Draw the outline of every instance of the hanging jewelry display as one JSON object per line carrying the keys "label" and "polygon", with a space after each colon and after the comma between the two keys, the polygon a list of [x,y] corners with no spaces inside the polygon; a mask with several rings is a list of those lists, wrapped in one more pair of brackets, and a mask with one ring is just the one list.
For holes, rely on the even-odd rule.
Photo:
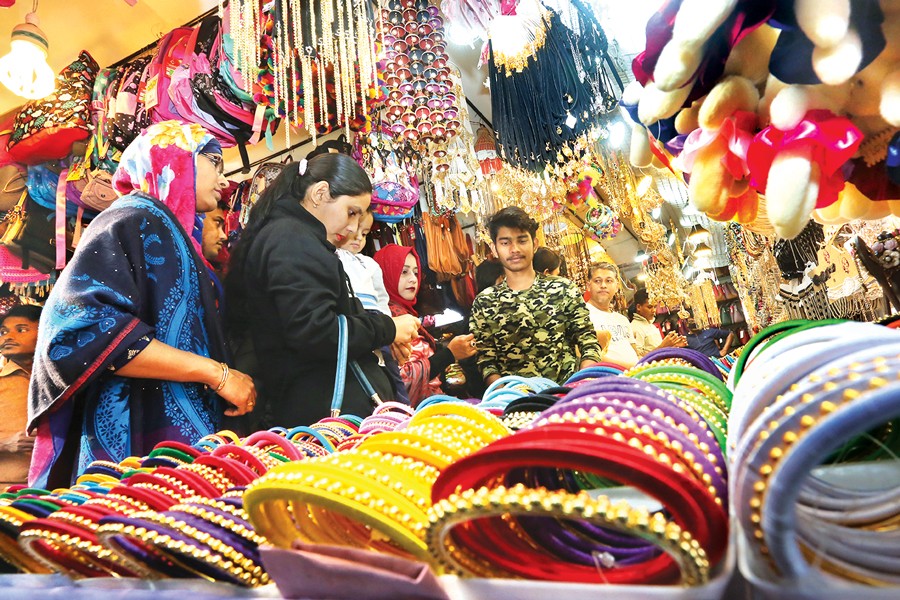
{"label": "hanging jewelry display", "polygon": [[[570,159],[578,160],[580,151],[586,150],[598,137],[602,117],[616,107],[616,97],[609,74],[613,67],[608,55],[607,39],[591,9],[578,0],[572,0],[570,9],[565,11],[566,25],[561,14],[534,0],[521,0],[516,4],[504,5],[504,16],[494,19],[489,29],[489,76],[494,125],[502,158],[511,165],[537,172],[543,171],[547,165]],[[528,35],[526,44],[511,41]]]}
{"label": "hanging jewelry display", "polygon": [[387,0],[386,5],[381,11],[381,26],[384,32],[385,88],[387,92],[381,127],[392,134],[397,142],[404,140],[420,151],[431,141],[438,143],[449,141],[459,131],[461,98],[454,89],[449,61],[444,44],[444,25],[437,8],[427,0]]}
{"label": "hanging jewelry display", "polygon": [[544,221],[540,225],[539,229],[543,234],[544,238],[543,245],[555,251],[565,260],[566,268],[566,278],[578,285],[581,289],[585,289],[587,282],[587,270],[591,262],[590,254],[582,230],[558,213],[553,213]]}
{"label": "hanging jewelry display", "polygon": [[[234,42],[235,64],[246,81],[259,81],[264,91],[255,99],[260,105],[272,108],[292,125],[306,130],[313,138],[341,125],[348,131],[363,127],[378,84],[375,50],[377,35],[370,3],[360,0],[324,0],[308,3],[292,0],[265,1],[255,0],[231,0],[227,5],[229,28]],[[285,134],[290,144],[290,128],[285,126]]]}
{"label": "hanging jewelry display", "polygon": [[601,150],[592,157],[602,169],[602,176],[595,187],[605,204],[611,207],[619,218],[631,224],[632,228],[649,255],[654,256],[668,246],[666,239],[666,227],[652,219],[649,213],[662,204],[662,198],[654,189],[641,196],[637,195],[635,178],[627,159],[621,152]]}
{"label": "hanging jewelry display", "polygon": [[708,278],[701,282],[688,286],[688,292],[689,304],[693,314],[694,320],[700,329],[705,329],[709,327],[719,327],[721,323],[720,318],[720,313],[716,301],[712,283]]}
{"label": "hanging jewelry display", "polygon": [[425,156],[431,167],[431,180],[435,188],[435,198],[438,206],[459,212],[480,214],[484,211],[482,198],[489,190],[484,178],[473,146],[475,138],[471,130],[460,74],[456,68],[452,66],[449,81],[455,99],[453,108],[455,135],[449,139],[432,138],[428,143]]}
{"label": "hanging jewelry display", "polygon": [[539,221],[545,220],[553,213],[559,211],[566,201],[567,188],[563,182],[555,178],[551,178],[547,172],[542,175],[538,175],[531,171],[507,165],[492,178],[491,188],[499,201],[505,206],[519,206],[533,218]]}
{"label": "hanging jewelry display", "polygon": [[496,142],[493,132],[483,125],[480,125],[476,133],[476,139],[474,145],[474,149],[483,175],[487,176],[492,175],[500,171],[503,165],[496,149]]}
{"label": "hanging jewelry display", "polygon": [[661,304],[671,311],[676,310],[690,300],[687,290],[689,284],[682,274],[678,260],[670,248],[665,247],[643,265],[642,270],[646,276],[645,285],[651,305]]}
{"label": "hanging jewelry display", "polygon": [[779,291],[778,265],[772,252],[772,246],[768,239],[735,223],[730,223],[724,228],[726,245],[729,252],[729,271],[742,305],[742,310],[748,324],[755,331],[784,320],[786,316],[783,304],[776,301]]}

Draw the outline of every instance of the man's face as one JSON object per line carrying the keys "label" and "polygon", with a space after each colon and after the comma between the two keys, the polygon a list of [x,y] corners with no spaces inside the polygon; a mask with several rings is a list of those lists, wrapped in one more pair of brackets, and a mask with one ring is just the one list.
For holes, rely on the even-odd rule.
{"label": "man's face", "polygon": [[643,317],[651,322],[656,315],[656,308],[648,302],[647,303],[641,304],[636,305],[636,311]]}
{"label": "man's face", "polygon": [[494,253],[506,271],[511,272],[525,271],[531,268],[534,252],[534,242],[528,231],[506,227],[500,227],[494,244]]}
{"label": "man's face", "polygon": [[605,269],[595,269],[588,284],[591,299],[601,306],[608,307],[612,299],[619,289],[618,276],[616,272]]}
{"label": "man's face", "polygon": [[38,328],[38,322],[21,317],[7,317],[0,325],[0,353],[6,358],[14,361],[19,357],[33,357],[36,347]]}
{"label": "man's face", "polygon": [[203,223],[202,240],[202,248],[204,256],[207,260],[212,261],[216,260],[223,246],[227,239],[224,229],[225,216],[224,212],[221,208],[217,208],[207,213]]}

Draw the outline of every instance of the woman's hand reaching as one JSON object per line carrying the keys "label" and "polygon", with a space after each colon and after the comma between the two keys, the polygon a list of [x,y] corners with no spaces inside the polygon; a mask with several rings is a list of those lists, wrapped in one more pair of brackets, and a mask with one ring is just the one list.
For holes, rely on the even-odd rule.
{"label": "woman's hand reaching", "polygon": [[225,416],[240,416],[249,413],[254,409],[257,395],[254,383],[251,377],[234,369],[230,369],[224,385],[217,393],[231,406],[224,411]]}
{"label": "woman's hand reaching", "polygon": [[395,337],[393,343],[400,343],[402,344],[412,342],[418,334],[420,323],[418,319],[408,314],[392,317],[395,325],[396,331]]}
{"label": "woman's hand reaching", "polygon": [[448,344],[448,348],[451,352],[456,360],[457,361],[473,356],[478,353],[474,336],[473,334],[455,336]]}

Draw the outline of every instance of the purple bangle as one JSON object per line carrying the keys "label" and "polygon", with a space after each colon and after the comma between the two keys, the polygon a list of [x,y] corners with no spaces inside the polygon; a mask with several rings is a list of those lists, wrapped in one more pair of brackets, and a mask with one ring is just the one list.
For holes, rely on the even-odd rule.
{"label": "purple bangle", "polygon": [[[593,408],[603,411],[605,407],[612,410],[615,416],[627,407],[623,405],[630,400],[635,406],[628,409],[637,427],[647,425],[656,431],[664,433],[671,442],[679,442],[683,448],[682,453],[692,451],[694,462],[702,468],[704,473],[709,475],[711,484],[717,494],[725,506],[728,492],[725,477],[726,463],[714,436],[707,437],[698,433],[697,438],[702,442],[706,442],[709,451],[704,451],[677,427],[652,414],[654,407],[646,400],[648,396],[626,392],[572,400],[553,407],[544,412],[534,424],[538,427],[552,415],[561,415],[565,413],[573,413],[580,409],[589,411]],[[692,420],[687,413],[680,415],[673,411],[670,404],[668,416],[672,417],[675,423],[682,424]],[[641,405],[646,405],[648,409],[642,409]],[[710,456],[714,458],[715,464],[710,460]]]}
{"label": "purple bangle", "polygon": [[684,422],[685,426],[702,441],[710,440],[715,441],[715,437],[710,430],[704,419],[689,402],[684,401],[653,384],[624,377],[609,377],[580,387],[569,394],[545,413],[551,414],[555,410],[565,406],[567,402],[586,397],[592,397],[598,395],[604,395],[614,397],[619,392],[629,392],[641,394],[645,399],[643,403],[661,411],[665,415],[671,417],[677,422]]}
{"label": "purple bangle", "polygon": [[699,369],[704,371],[722,381],[724,381],[721,371],[710,358],[695,350],[688,348],[660,348],[652,351],[647,354],[638,361],[636,365],[644,365],[656,361],[660,361],[668,359],[675,359],[682,360]]}
{"label": "purple bangle", "polygon": [[517,521],[524,531],[548,550],[574,563],[590,566],[595,564],[594,553],[601,552],[609,553],[615,558],[616,564],[622,565],[642,563],[658,555],[660,551],[657,547],[650,545],[634,548],[625,548],[606,545],[596,542],[563,527],[554,519],[549,519],[545,517],[517,517]]}

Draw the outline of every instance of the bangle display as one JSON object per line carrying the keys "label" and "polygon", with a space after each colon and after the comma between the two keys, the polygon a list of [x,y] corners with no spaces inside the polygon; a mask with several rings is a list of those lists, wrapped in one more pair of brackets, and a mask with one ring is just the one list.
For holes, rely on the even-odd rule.
{"label": "bangle display", "polygon": [[[613,504],[606,498],[594,499],[584,493],[578,495],[516,486],[510,489],[501,486],[493,489],[485,487],[462,494],[453,494],[434,504],[427,536],[429,547],[448,571],[478,576],[495,575],[498,563],[515,575],[543,579],[558,579],[561,574],[554,561],[523,562],[521,555],[490,552],[498,562],[488,561],[470,553],[470,547],[456,542],[455,533],[467,526],[469,531],[477,529],[473,521],[491,518],[495,521],[506,515],[544,516],[565,519],[578,519],[639,536],[660,547],[668,555],[666,560],[651,559],[656,563],[648,570],[646,564],[639,567],[649,581],[671,581],[673,561],[681,575],[681,582],[686,585],[702,584],[708,577],[709,565],[702,547],[674,523],[657,514],[652,516],[645,510],[632,509],[623,503]],[[616,583],[635,579],[634,567],[618,566],[601,574],[596,567],[585,567],[583,580]],[[480,550],[491,550],[491,546],[481,545]]]}

